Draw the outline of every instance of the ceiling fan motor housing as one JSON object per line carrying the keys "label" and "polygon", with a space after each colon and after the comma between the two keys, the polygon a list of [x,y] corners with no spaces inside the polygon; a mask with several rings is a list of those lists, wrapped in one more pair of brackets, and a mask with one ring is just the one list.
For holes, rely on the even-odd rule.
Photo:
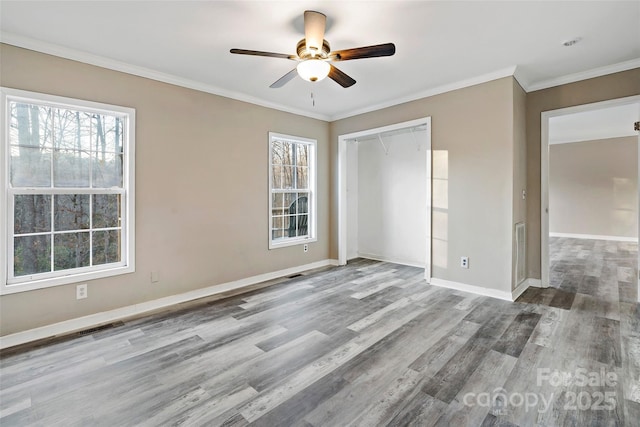
{"label": "ceiling fan motor housing", "polygon": [[330,45],[328,41],[323,39],[323,43],[321,51],[314,50],[310,51],[307,48],[306,43],[306,39],[304,38],[297,43],[296,50],[298,57],[303,60],[312,59],[327,59],[330,52]]}

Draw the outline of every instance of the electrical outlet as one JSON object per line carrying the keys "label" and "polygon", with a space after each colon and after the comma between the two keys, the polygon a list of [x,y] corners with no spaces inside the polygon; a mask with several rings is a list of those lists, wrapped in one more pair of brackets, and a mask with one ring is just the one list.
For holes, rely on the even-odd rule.
{"label": "electrical outlet", "polygon": [[465,256],[464,256],[460,258],[460,266],[463,268],[468,269],[469,267],[469,258]]}
{"label": "electrical outlet", "polygon": [[84,299],[88,297],[88,289],[87,284],[80,284],[82,285],[77,285],[76,290],[76,297],[79,301],[79,299]]}
{"label": "electrical outlet", "polygon": [[304,244],[303,246],[303,250],[305,253],[308,252],[308,244]]}

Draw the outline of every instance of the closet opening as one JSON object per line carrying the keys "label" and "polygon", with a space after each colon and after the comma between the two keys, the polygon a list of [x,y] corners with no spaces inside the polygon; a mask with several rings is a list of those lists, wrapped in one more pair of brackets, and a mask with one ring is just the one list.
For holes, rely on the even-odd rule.
{"label": "closet opening", "polygon": [[431,117],[419,119],[339,136],[339,242],[338,255],[340,265],[345,265],[348,260],[360,257],[424,268],[427,281],[431,278],[431,194],[432,186]]}

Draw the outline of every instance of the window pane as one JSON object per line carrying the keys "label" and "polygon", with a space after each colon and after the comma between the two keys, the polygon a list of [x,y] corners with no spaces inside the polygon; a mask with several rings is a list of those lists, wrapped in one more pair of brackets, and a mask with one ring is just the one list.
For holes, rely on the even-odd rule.
{"label": "window pane", "polygon": [[51,230],[51,196],[47,195],[15,195],[14,200],[14,234],[23,234],[30,233],[47,232]]}
{"label": "window pane", "polygon": [[113,195],[97,194],[93,196],[93,223],[92,228],[119,227],[120,207],[121,196],[117,194]]}
{"label": "window pane", "polygon": [[96,265],[119,262],[120,261],[121,235],[121,230],[109,230],[107,231],[99,231],[93,232],[93,265]]}
{"label": "window pane", "polygon": [[283,164],[288,165],[293,165],[294,163],[294,156],[295,144],[293,144],[289,142],[282,142],[283,152]]}
{"label": "window pane", "polygon": [[294,174],[295,168],[290,166],[284,166],[283,168],[282,181],[282,187],[280,188],[286,189],[290,189],[295,188],[294,181]]}
{"label": "window pane", "polygon": [[10,179],[13,187],[51,187],[51,150],[36,148],[12,146],[10,151],[11,175]]}
{"label": "window pane", "polygon": [[272,219],[272,238],[280,238],[284,237],[285,233],[284,222],[284,218],[281,216],[274,216]]}
{"label": "window pane", "polygon": [[93,133],[92,137],[93,151],[100,154],[111,153],[121,153],[123,149],[123,119],[114,116],[104,115],[95,115],[92,117],[93,123]]}
{"label": "window pane", "polygon": [[123,156],[120,154],[104,153],[95,153],[93,164],[93,188],[100,188],[123,187],[123,182],[122,168]]}
{"label": "window pane", "polygon": [[54,174],[54,187],[89,187],[89,162],[90,158],[88,152],[75,150],[54,150],[54,164],[53,168]]}
{"label": "window pane", "polygon": [[283,146],[281,141],[277,141],[276,140],[272,141],[272,158],[271,160],[273,165],[279,165],[283,164]]}
{"label": "window pane", "polygon": [[295,188],[302,189],[308,189],[309,183],[308,178],[309,168],[307,167],[303,167],[299,166],[298,168],[297,166],[297,181],[296,179],[297,187]]}
{"label": "window pane", "polygon": [[11,102],[9,107],[11,116],[10,123],[10,144],[24,146],[46,148],[52,148],[52,136],[51,132],[52,116],[52,108],[50,107],[14,102]]}
{"label": "window pane", "polygon": [[83,112],[64,109],[54,109],[54,148],[65,150],[73,150],[90,152],[91,125],[88,119],[91,115]]}
{"label": "window pane", "polygon": [[309,164],[309,145],[305,144],[297,144],[297,150],[296,165],[301,166],[308,166]]}
{"label": "window pane", "polygon": [[296,235],[299,236],[304,236],[308,235],[308,215],[297,215],[296,218]]}
{"label": "window pane", "polygon": [[36,236],[14,237],[14,276],[22,276],[32,274],[47,272],[51,272],[51,235],[40,235]]}
{"label": "window pane", "polygon": [[89,229],[89,202],[90,196],[86,194],[84,195],[58,195],[54,196],[54,230],[57,231]]}
{"label": "window pane", "polygon": [[89,232],[81,232],[77,233],[67,233],[54,235],[54,271],[62,270],[89,266],[90,246]]}
{"label": "window pane", "polygon": [[286,226],[287,230],[287,234],[285,234],[289,237],[295,237],[296,235],[296,224],[295,215],[290,215],[286,217],[285,218]]}
{"label": "window pane", "polygon": [[285,206],[284,205],[284,201],[283,194],[279,193],[275,193],[273,194],[272,195],[272,215],[282,215],[284,214],[283,210]]}
{"label": "window pane", "polygon": [[[295,203],[295,212],[297,214],[303,213],[307,213],[308,211],[308,197],[307,195],[303,193],[301,194],[299,193]],[[294,212],[290,212],[290,213],[294,213]]]}
{"label": "window pane", "polygon": [[293,205],[293,204],[297,198],[297,193],[283,193],[283,201],[285,212],[285,214],[291,214],[295,213],[295,205]]}
{"label": "window pane", "polygon": [[272,165],[272,188],[279,189],[283,188],[282,185],[282,166],[278,165],[274,165],[273,167]]}

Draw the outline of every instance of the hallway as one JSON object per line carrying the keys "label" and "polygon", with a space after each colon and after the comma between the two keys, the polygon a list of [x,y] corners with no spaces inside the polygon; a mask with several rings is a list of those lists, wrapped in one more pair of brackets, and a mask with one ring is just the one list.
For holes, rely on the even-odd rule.
{"label": "hallway", "polygon": [[[547,320],[557,336],[565,340],[556,342],[554,355],[557,359],[553,364],[557,366],[570,365],[575,372],[576,367],[592,366],[592,369],[616,369],[624,397],[624,406],[618,401],[618,407],[623,406],[626,420],[640,419],[640,306],[637,302],[637,284],[635,280],[637,268],[637,243],[550,237],[550,289],[530,288],[519,298],[518,302],[545,305],[553,310]],[[564,422],[581,420],[585,412],[577,411]],[[615,425],[611,419],[598,418],[602,425]],[[588,386],[584,390],[593,391]],[[591,413],[597,416],[598,412]]]}

